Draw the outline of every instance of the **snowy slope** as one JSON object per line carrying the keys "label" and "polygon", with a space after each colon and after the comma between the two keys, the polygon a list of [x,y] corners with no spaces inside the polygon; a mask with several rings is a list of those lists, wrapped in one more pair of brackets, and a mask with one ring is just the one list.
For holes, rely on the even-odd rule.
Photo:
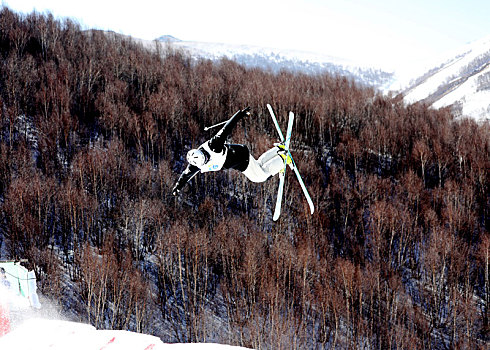
{"label": "snowy slope", "polygon": [[130,350],[209,350],[213,349],[222,350],[244,349],[244,348],[215,344],[165,344],[158,338],[153,336],[124,331],[97,330],[93,327],[89,325],[65,321],[38,319],[31,319],[3,337],[0,338],[0,349],[25,350],[40,350],[44,349],[57,350]]}
{"label": "snowy slope", "polygon": [[450,57],[443,60],[416,80],[409,88],[404,91],[405,100],[410,103],[418,101],[424,101],[437,108],[453,105],[457,114],[472,117],[480,121],[490,119],[490,36],[467,45],[456,52]]}

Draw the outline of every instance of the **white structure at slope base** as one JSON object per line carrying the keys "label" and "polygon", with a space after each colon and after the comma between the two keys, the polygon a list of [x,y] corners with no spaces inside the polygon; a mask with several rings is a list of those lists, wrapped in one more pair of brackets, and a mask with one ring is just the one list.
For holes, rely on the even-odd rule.
{"label": "white structure at slope base", "polygon": [[38,309],[41,307],[37,293],[36,278],[33,271],[29,271],[18,262],[12,261],[0,261],[0,338],[11,331],[11,311],[17,312],[18,311],[22,312],[30,307]]}
{"label": "white structure at slope base", "polygon": [[5,297],[9,297],[10,301],[15,301],[16,303],[23,304],[20,298],[24,298],[24,303],[27,302],[32,307],[38,309],[41,307],[37,293],[36,277],[34,271],[29,271],[17,261],[0,261],[0,270],[5,272],[5,280],[8,282],[0,282],[0,293],[3,293]]}

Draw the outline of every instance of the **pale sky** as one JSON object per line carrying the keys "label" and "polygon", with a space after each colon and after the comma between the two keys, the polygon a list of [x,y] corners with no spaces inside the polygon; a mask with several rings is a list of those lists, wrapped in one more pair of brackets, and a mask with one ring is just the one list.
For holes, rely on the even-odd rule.
{"label": "pale sky", "polygon": [[84,29],[93,28],[109,30],[139,38],[151,40],[163,35],[171,35],[185,41],[199,41],[253,45],[285,49],[292,49],[323,53],[356,61],[389,64],[404,62],[408,64],[417,60],[429,58],[460,47],[465,44],[490,35],[490,0],[242,0],[139,0],[133,1],[117,0],[2,0],[4,5],[17,12],[29,13],[35,10],[42,13],[50,12],[57,18],[70,17],[80,23]]}

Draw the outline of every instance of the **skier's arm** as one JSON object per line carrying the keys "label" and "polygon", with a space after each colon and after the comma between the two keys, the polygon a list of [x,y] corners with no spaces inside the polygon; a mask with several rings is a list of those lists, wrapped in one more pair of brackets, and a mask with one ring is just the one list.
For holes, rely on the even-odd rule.
{"label": "skier's arm", "polygon": [[189,182],[200,170],[199,168],[190,164],[186,167],[186,168],[182,173],[174,186],[172,190],[172,195],[176,195],[180,192],[187,182]]}
{"label": "skier's arm", "polygon": [[250,107],[248,107],[243,110],[240,110],[233,115],[219,132],[209,140],[209,146],[212,151],[219,153],[223,151],[225,141],[232,131],[240,119],[241,120],[245,115],[249,114]]}

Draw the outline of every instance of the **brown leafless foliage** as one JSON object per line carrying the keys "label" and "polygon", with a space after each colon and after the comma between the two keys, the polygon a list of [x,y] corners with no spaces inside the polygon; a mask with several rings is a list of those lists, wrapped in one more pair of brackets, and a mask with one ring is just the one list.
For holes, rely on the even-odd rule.
{"label": "brown leafless foliage", "polygon": [[[448,109],[434,110],[421,103],[406,106],[401,99],[384,96],[342,77],[269,72],[245,68],[232,61],[193,60],[170,47],[149,51],[128,38],[96,31],[83,31],[76,23],[39,14],[19,15],[4,7],[0,11],[0,240],[11,258],[28,257],[39,276],[40,289],[61,304],[65,302],[62,277],[68,276],[79,295],[80,317],[99,327],[152,331],[170,341],[216,341],[258,348],[360,348],[401,349],[483,348],[490,341],[489,212],[490,125],[466,119],[455,120]],[[277,183],[252,184],[235,171],[201,175],[193,179],[180,198],[168,193],[184,165],[184,151],[212,136],[202,128],[226,119],[238,109],[250,105],[254,113],[233,133],[233,141],[247,144],[256,158],[278,139],[265,105],[271,102],[283,126],[290,109],[296,113],[293,143],[293,153],[318,211],[310,217],[295,178],[289,173],[283,214],[277,224],[270,221]],[[168,329],[160,333],[149,326],[152,315],[158,315]]]}

